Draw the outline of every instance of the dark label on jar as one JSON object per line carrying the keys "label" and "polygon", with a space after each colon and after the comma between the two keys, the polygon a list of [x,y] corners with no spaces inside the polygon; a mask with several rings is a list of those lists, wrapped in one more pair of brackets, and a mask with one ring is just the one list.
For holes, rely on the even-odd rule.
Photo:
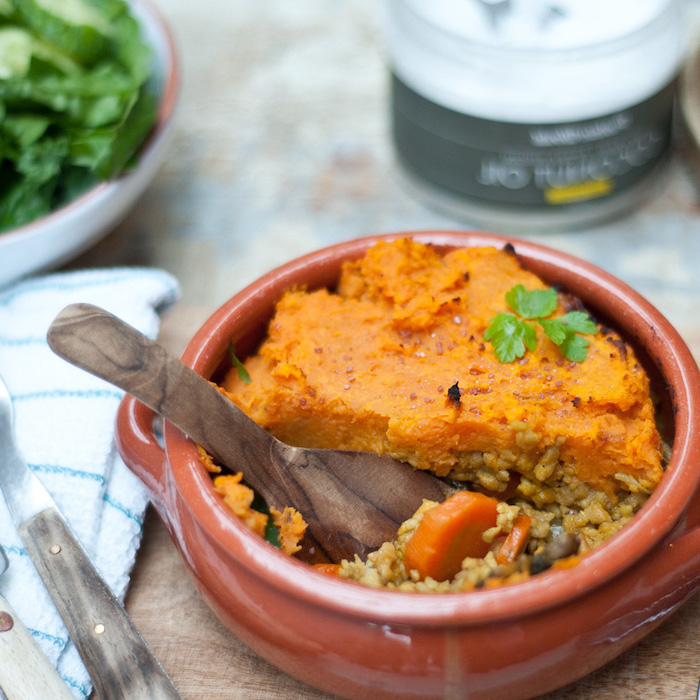
{"label": "dark label on jar", "polygon": [[495,121],[467,115],[441,106],[423,97],[393,76],[392,85],[392,111],[394,138],[397,152],[404,165],[421,178],[449,192],[487,203],[542,208],[570,206],[619,194],[640,182],[653,171],[663,158],[669,144],[674,86],[670,85],[641,103],[615,113],[576,122],[527,124]]}

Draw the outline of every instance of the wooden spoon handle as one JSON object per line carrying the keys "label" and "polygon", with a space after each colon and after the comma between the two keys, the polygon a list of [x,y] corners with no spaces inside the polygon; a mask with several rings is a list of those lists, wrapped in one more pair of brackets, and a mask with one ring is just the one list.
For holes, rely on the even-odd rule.
{"label": "wooden spoon handle", "polygon": [[[166,418],[209,452],[220,463],[243,469],[248,477],[259,468],[260,459],[266,462],[274,439],[206,380],[160,346],[123,321],[101,308],[87,304],[73,304],[60,312],[50,327],[47,337],[51,349],[58,355],[75,365],[121,388]],[[228,464],[232,454],[237,455],[240,465]]]}
{"label": "wooden spoon handle", "polygon": [[104,310],[85,304],[76,304],[66,308],[57,316],[48,333],[49,345],[59,356],[123,389],[172,423],[205,449],[221,464],[234,471],[242,471],[246,480],[265,500],[268,505],[280,508],[291,505],[301,512],[308,525],[304,540],[306,550],[299,555],[308,561],[339,560],[356,554],[364,555],[388,539],[400,523],[412,514],[424,498],[442,499],[450,488],[432,475],[413,470],[387,456],[331,450],[308,450],[283,444],[259,426],[208,381],[165,351],[162,347]]}

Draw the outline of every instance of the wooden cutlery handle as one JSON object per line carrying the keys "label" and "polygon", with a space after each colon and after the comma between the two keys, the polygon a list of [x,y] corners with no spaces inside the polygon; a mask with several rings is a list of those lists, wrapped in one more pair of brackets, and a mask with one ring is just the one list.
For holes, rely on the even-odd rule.
{"label": "wooden cutlery handle", "polygon": [[95,568],[63,518],[54,508],[48,508],[22,524],[19,531],[26,548],[68,629],[69,633],[79,652],[101,699],[120,698],[163,700],[181,698],[174,686],[119,602],[112,593]]}
{"label": "wooden cutlery handle", "polygon": [[274,449],[275,439],[216,389],[205,379],[157,343],[105,310],[88,304],[80,303],[67,306],[56,316],[47,334],[47,340],[54,353],[78,367],[119,387],[161,415],[203,447],[221,464],[237,464],[256,488],[265,488],[265,478],[256,480],[256,474],[261,472],[267,478],[267,471],[260,468],[261,461],[269,460],[270,449]]}
{"label": "wooden cutlery handle", "polygon": [[0,690],[8,700],[24,700],[28,698],[51,698],[57,700],[73,700],[73,696],[68,687],[4,597],[0,596]]}

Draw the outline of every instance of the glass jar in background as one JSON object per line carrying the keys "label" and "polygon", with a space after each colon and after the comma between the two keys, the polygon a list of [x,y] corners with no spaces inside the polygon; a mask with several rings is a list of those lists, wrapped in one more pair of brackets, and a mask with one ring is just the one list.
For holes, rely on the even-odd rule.
{"label": "glass jar in background", "polygon": [[578,228],[613,218],[638,205],[648,194],[668,155],[676,78],[685,52],[684,10],[682,0],[430,0],[388,0],[387,36],[391,78],[391,114],[394,143],[401,169],[417,193],[447,213],[491,228],[522,231]]}

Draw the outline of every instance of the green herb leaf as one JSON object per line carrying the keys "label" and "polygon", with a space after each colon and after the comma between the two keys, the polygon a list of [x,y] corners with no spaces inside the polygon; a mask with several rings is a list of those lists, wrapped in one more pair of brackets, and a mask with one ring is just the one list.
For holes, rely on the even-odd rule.
{"label": "green herb leaf", "polygon": [[[254,497],[251,506],[253,509],[268,516],[264,534],[264,539],[280,550],[281,544],[279,540],[279,529],[274,523],[272,515],[266,502],[258,492],[254,491]],[[250,487],[250,483],[245,485]]]}
{"label": "green herb leaf", "polygon": [[[597,326],[587,313],[578,311],[570,312],[559,318],[549,319],[543,318],[555,311],[557,304],[557,292],[553,289],[527,291],[523,285],[515,285],[506,295],[506,303],[523,318],[530,319],[536,318],[548,338],[561,349],[562,354],[571,361],[581,362],[585,359],[590,343],[580,334],[594,334],[598,332]],[[491,341],[496,355],[500,362],[507,363],[524,355],[526,348],[533,352],[536,347],[536,334],[534,326],[509,313],[499,313],[492,319],[484,335],[485,340]]]}
{"label": "green herb leaf", "polygon": [[546,336],[554,343],[559,346],[566,340],[567,334],[566,326],[558,319],[547,320],[547,319],[540,320],[540,324],[543,328]]}
{"label": "green herb leaf", "polygon": [[582,362],[587,357],[587,349],[590,344],[586,339],[571,330],[567,335],[563,343],[560,345],[563,355],[568,359],[575,362]]}
{"label": "green herb leaf", "polygon": [[597,326],[585,312],[574,311],[556,319],[547,320],[543,319],[539,321],[549,339],[560,347],[563,355],[569,360],[579,362],[584,360],[587,353],[586,348],[591,344],[578,334],[597,334]]}
{"label": "green herb leaf", "polygon": [[557,303],[557,291],[551,288],[545,289],[537,289],[528,291],[522,284],[518,284],[506,293],[506,301],[511,308],[518,314],[524,318],[531,319],[546,317],[556,309]]}
{"label": "green herb leaf", "polygon": [[529,324],[519,319],[515,315],[508,313],[500,313],[490,320],[490,324],[483,337],[492,342],[496,355],[501,363],[511,362],[517,357],[522,357],[525,353],[526,347],[532,351],[536,344],[536,334],[534,328]]}
{"label": "green herb leaf", "polygon": [[248,372],[242,363],[237,357],[235,353],[235,348],[232,342],[229,345],[229,352],[231,359],[232,367],[237,368],[238,378],[246,384],[251,383],[251,378]]}
{"label": "green herb leaf", "polygon": [[596,334],[598,331],[596,324],[587,313],[579,311],[575,311],[566,314],[558,320],[565,324],[573,331],[584,334]]}

